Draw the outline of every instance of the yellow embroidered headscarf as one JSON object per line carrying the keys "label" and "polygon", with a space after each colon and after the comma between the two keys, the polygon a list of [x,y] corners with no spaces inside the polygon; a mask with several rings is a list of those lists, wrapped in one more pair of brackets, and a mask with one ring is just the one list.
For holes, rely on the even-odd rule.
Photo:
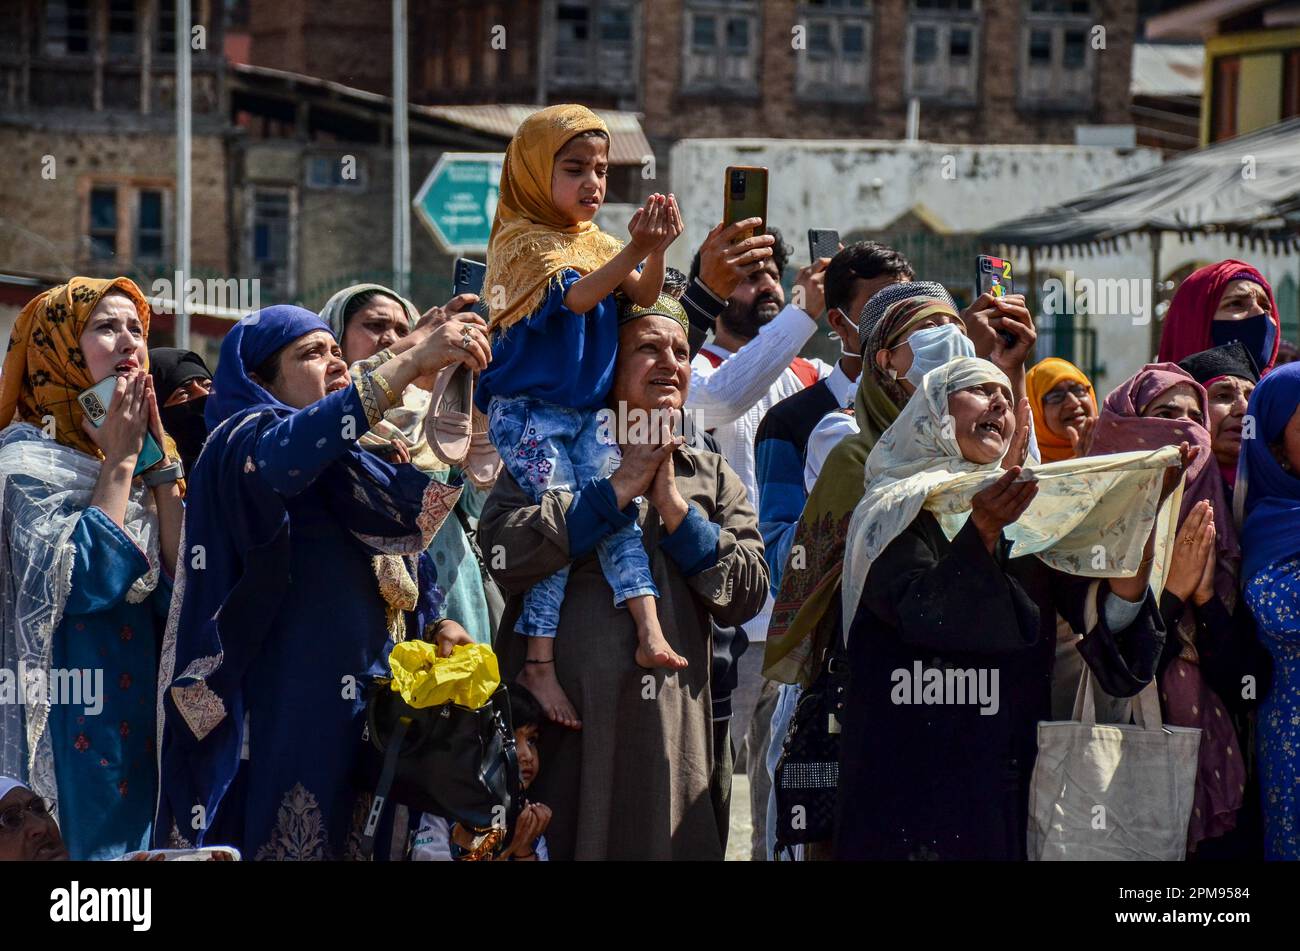
{"label": "yellow embroidered headscarf", "polygon": [[1026,391],[1034,421],[1034,433],[1039,447],[1041,459],[1045,463],[1075,458],[1075,451],[1069,439],[1057,435],[1050,430],[1045,419],[1046,410],[1043,401],[1044,397],[1061,382],[1066,380],[1075,381],[1087,387],[1094,416],[1100,409],[1091,383],[1087,376],[1075,365],[1061,358],[1049,357],[1036,364],[1026,375]]}
{"label": "yellow embroidered headscarf", "polygon": [[555,155],[570,139],[581,133],[596,130],[609,134],[604,122],[585,106],[568,104],[549,107],[530,115],[518,128],[507,149],[500,180],[499,196],[489,240],[484,291],[488,304],[491,329],[504,329],[532,314],[543,300],[549,280],[567,267],[586,275],[604,265],[622,249],[622,242],[600,230],[594,222],[568,222],[555,207],[550,194]]}
{"label": "yellow embroidered headscarf", "polygon": [[[110,290],[123,292],[134,302],[147,337],[152,308],[136,284],[128,278],[98,279],[74,276],[67,282],[37,296],[24,307],[12,330],[0,380],[0,429],[17,419],[42,428],[49,416],[55,422],[54,437],[57,442],[101,459],[102,454],[81,427],[84,412],[76,401],[78,394],[94,385],[78,342],[93,310]],[[148,370],[147,354],[143,369]]]}

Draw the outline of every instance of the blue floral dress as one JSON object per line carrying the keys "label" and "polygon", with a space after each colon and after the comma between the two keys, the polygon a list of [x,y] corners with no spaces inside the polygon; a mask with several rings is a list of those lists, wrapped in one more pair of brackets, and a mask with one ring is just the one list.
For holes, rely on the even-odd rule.
{"label": "blue floral dress", "polygon": [[1270,860],[1300,860],[1300,762],[1296,759],[1300,745],[1300,562],[1299,558],[1271,565],[1249,578],[1244,591],[1247,602],[1258,624],[1261,640],[1274,659],[1273,686],[1268,695],[1262,698],[1258,713],[1258,754],[1265,826],[1265,857]]}
{"label": "blue floral dress", "polygon": [[139,604],[128,603],[126,596],[133,583],[150,569],[146,556],[101,509],[91,506],[84,511],[71,537],[75,553],[71,588],[62,619],[53,636],[51,668],[57,672],[78,672],[82,695],[51,704],[49,726],[58,786],[58,814],[63,838],[73,860],[111,859],[148,846],[156,796],[155,709],[157,651],[171,595],[171,585],[163,574],[151,595]]}

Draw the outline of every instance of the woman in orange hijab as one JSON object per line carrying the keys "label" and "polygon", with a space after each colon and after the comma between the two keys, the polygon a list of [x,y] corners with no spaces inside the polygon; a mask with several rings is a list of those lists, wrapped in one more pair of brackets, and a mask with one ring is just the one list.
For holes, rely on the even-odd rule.
{"label": "woman in orange hijab", "polygon": [[[157,652],[170,599],[183,508],[174,448],[163,432],[148,370],[149,305],[137,286],[126,278],[103,280],[77,277],[36,297],[22,311],[12,331],[0,381],[0,607],[0,663],[16,680],[23,702],[0,703],[0,774],[17,777],[37,795],[55,800],[66,846],[73,859],[113,858],[148,846],[156,789],[154,757]],[[116,386],[101,427],[92,427],[76,399],[79,393],[116,374]],[[135,470],[147,431],[171,454],[138,477]]]}
{"label": "woman in orange hijab", "polygon": [[1026,389],[1034,421],[1034,430],[1042,461],[1046,463],[1075,458],[1086,454],[1086,446],[1098,414],[1097,402],[1091,382],[1079,368],[1064,359],[1049,357],[1035,365],[1026,376]]}

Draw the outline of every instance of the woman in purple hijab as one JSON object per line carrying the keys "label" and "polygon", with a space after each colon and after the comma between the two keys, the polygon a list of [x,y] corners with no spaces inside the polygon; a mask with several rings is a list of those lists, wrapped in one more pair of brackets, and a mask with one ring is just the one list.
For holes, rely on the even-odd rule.
{"label": "woman in purple hijab", "polygon": [[1248,714],[1263,691],[1260,650],[1251,619],[1239,597],[1240,549],[1223,480],[1216,467],[1207,422],[1210,417],[1206,390],[1176,363],[1149,364],[1105,397],[1089,455],[1152,449],[1188,442],[1197,452],[1187,470],[1178,521],[1179,528],[1159,607],[1170,635],[1160,662],[1159,681],[1164,718],[1169,724],[1202,729],[1195,798],[1188,839],[1189,858],[1259,857],[1261,838],[1254,795],[1242,816],[1249,770],[1242,751],[1251,749]]}

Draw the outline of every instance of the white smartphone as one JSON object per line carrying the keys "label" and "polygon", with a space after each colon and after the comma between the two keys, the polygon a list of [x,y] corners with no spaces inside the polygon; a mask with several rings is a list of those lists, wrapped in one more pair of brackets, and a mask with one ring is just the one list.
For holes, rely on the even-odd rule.
{"label": "white smartphone", "polygon": [[[100,428],[106,418],[116,386],[117,376],[113,375],[101,381],[93,387],[80,393],[77,398],[80,405],[93,426]],[[146,432],[133,474],[137,475],[160,461],[164,454],[150,433]]]}

